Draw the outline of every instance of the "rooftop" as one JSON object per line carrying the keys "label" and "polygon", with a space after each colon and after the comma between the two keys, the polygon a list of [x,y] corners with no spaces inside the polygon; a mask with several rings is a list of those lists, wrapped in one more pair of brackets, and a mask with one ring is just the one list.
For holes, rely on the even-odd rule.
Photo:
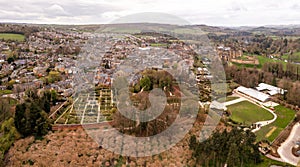
{"label": "rooftop", "polygon": [[284,91],[286,91],[281,88],[277,87],[264,83],[260,83],[256,89],[259,91],[268,90],[268,94],[273,95],[280,94],[284,94]]}
{"label": "rooftop", "polygon": [[267,101],[270,97],[270,96],[264,93],[258,91],[254,89],[248,88],[241,86],[237,88],[237,92],[238,91],[242,93],[258,100],[262,102],[263,102]]}

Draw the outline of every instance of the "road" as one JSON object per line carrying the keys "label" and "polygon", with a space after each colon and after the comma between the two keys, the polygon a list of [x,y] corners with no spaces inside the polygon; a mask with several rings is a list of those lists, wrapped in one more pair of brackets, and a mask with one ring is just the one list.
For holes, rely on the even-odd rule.
{"label": "road", "polygon": [[299,141],[300,137],[300,125],[298,122],[293,128],[289,136],[285,142],[281,144],[281,145],[278,149],[278,153],[284,161],[295,166],[297,166],[297,164],[300,160],[300,157],[297,157],[292,154],[292,149],[295,145],[296,141]]}

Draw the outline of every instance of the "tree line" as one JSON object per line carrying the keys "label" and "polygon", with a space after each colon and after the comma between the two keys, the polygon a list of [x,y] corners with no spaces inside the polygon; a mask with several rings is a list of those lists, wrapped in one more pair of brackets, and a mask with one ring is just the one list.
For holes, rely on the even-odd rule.
{"label": "tree line", "polygon": [[191,136],[189,144],[190,149],[194,152],[192,155],[196,162],[196,164],[204,166],[209,166],[222,167],[226,165],[231,167],[248,166],[254,166],[262,162],[262,160],[258,148],[258,144],[255,144],[256,137],[254,133],[249,130],[248,131],[244,131],[240,129],[234,128],[229,132],[225,131],[221,132],[214,132],[211,137],[203,142],[199,142],[195,136]]}

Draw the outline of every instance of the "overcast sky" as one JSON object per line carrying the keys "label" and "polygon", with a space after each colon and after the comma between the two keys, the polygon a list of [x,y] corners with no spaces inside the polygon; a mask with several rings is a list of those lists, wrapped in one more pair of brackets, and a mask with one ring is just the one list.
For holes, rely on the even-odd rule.
{"label": "overcast sky", "polygon": [[0,0],[0,22],[36,23],[61,24],[98,24],[109,23],[114,20],[127,15],[143,12],[162,12],[177,16],[187,21],[192,24],[202,24],[224,26],[244,26],[277,25],[300,24],[300,0],[46,0]]}

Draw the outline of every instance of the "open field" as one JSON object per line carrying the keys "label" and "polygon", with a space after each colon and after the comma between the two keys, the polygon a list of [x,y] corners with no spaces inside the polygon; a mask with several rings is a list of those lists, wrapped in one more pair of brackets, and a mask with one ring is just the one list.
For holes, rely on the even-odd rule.
{"label": "open field", "polygon": [[0,33],[0,39],[9,40],[20,41],[24,41],[25,40],[25,36],[21,34],[6,33]]}
{"label": "open field", "polygon": [[290,62],[300,63],[300,52],[297,52],[292,55],[283,55],[282,58],[289,61]]}
{"label": "open field", "polygon": [[270,62],[279,62],[283,64],[285,70],[286,62],[282,61],[283,60],[275,59],[276,58],[272,59],[264,56],[259,55],[258,57],[257,55],[260,64],[259,67],[260,69],[263,65],[264,64]]}
{"label": "open field", "polygon": [[276,113],[278,117],[275,122],[263,127],[257,132],[256,133],[257,137],[257,141],[266,140],[270,141],[271,142],[275,139],[286,126],[293,120],[295,116],[295,112],[293,110],[286,108],[282,106],[279,106],[275,107],[275,113]]}
{"label": "open field", "polygon": [[245,124],[246,125],[250,125],[256,122],[261,121],[265,121],[269,120],[273,118],[273,116],[271,113],[264,109],[250,102],[246,101],[242,101],[242,102],[231,105],[227,107],[228,109],[232,114],[230,117],[231,120],[237,123]]}
{"label": "open field", "polygon": [[258,59],[259,63],[258,65],[252,64],[244,64],[234,63],[236,62],[232,63],[240,67],[252,68],[256,67],[258,68],[262,68],[263,66],[263,64],[270,62],[279,62],[283,63],[283,66],[285,70],[286,66],[287,63],[281,60],[274,58],[273,59],[260,55],[250,55],[247,54],[243,55],[240,59],[244,60],[248,60],[247,57],[248,56],[252,57],[256,57]]}

